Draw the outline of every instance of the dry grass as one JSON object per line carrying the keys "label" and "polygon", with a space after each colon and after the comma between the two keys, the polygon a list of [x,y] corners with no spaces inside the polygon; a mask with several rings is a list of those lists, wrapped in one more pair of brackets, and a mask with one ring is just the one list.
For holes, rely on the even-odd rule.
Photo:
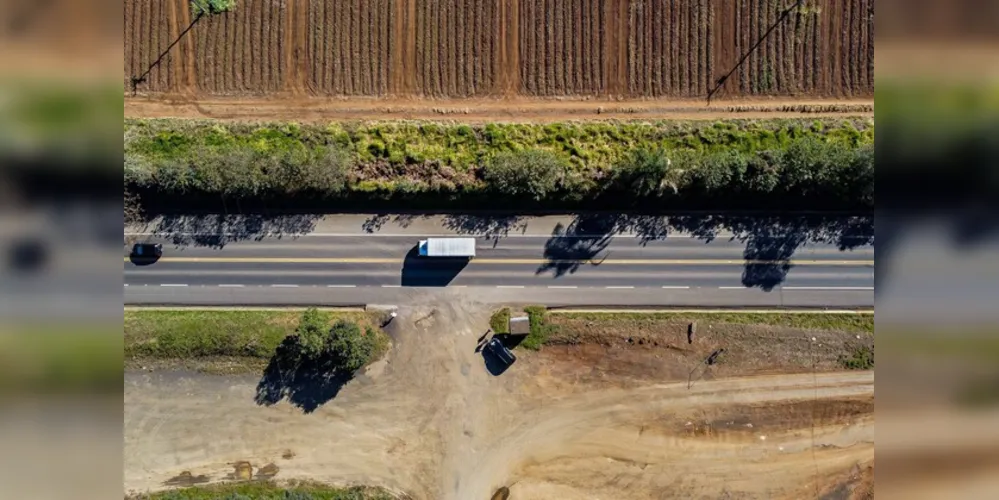
{"label": "dry grass", "polygon": [[[545,345],[584,346],[598,346],[610,352],[627,351],[653,351],[663,363],[672,360],[683,366],[702,365],[713,352],[725,349],[711,370],[727,376],[769,373],[796,373],[812,371],[832,371],[844,369],[843,361],[862,347],[874,354],[873,315],[845,314],[656,313],[560,313],[547,315],[546,324],[550,332]],[[694,334],[688,335],[692,324]]]}

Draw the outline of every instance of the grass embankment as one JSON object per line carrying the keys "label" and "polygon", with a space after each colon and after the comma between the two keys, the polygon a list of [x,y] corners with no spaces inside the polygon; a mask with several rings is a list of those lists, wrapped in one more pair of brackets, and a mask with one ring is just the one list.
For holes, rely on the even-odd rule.
{"label": "grass embankment", "polygon": [[874,314],[778,313],[692,313],[688,312],[678,313],[663,312],[659,313],[586,313],[558,312],[556,316],[586,321],[597,322],[613,321],[623,327],[644,328],[664,323],[695,323],[706,326],[715,323],[762,325],[803,329],[813,329],[865,333],[874,333]]}
{"label": "grass embankment", "polygon": [[397,498],[384,490],[377,488],[363,487],[337,488],[319,483],[299,481],[280,486],[271,481],[251,481],[253,482],[231,483],[192,487],[147,494],[128,496],[127,500],[250,500],[283,500],[287,499],[304,500],[392,500]]}
{"label": "grass embankment", "polygon": [[[126,367],[133,368],[149,364],[156,365],[165,363],[171,366],[182,366],[201,370],[235,372],[256,370],[265,366],[275,353],[277,348],[287,336],[294,333],[302,316],[302,311],[293,310],[271,311],[238,310],[234,311],[204,310],[136,310],[124,312],[124,351]],[[376,326],[378,320],[369,313],[320,311],[326,323],[332,325],[336,320],[344,319],[357,323],[363,327]],[[380,336],[379,349],[373,356],[378,358],[387,348],[387,339],[377,327],[372,329]]]}
{"label": "grass embankment", "polygon": [[50,323],[8,324],[0,325],[0,394],[55,394],[112,394],[121,392],[121,339],[116,332],[118,327],[114,324],[79,322],[71,324],[54,321]]}
{"label": "grass embankment", "polygon": [[736,120],[720,122],[613,122],[472,125],[428,122],[378,122],[322,125],[276,124],[221,124],[216,122],[173,120],[126,120],[124,130],[125,182],[147,200],[171,200],[184,206],[218,202],[221,196],[251,200],[281,199],[285,207],[309,207],[320,203],[367,204],[383,208],[446,208],[494,207],[499,195],[507,208],[586,209],[598,198],[603,208],[824,209],[873,209],[873,119],[827,120]]}
{"label": "grass embankment", "polygon": [[778,313],[669,313],[647,313],[613,312],[599,313],[547,312],[542,308],[531,308],[531,332],[539,347],[544,344],[566,345],[626,339],[629,344],[635,339],[642,345],[648,336],[652,344],[657,336],[666,335],[668,339],[680,332],[689,332],[695,336],[713,335],[717,333],[733,344],[767,342],[773,343],[775,348],[792,341],[797,336],[793,330],[812,330],[830,335],[815,335],[822,338],[816,340],[826,349],[837,346],[832,359],[842,369],[858,369],[865,370],[874,368],[874,314]]}

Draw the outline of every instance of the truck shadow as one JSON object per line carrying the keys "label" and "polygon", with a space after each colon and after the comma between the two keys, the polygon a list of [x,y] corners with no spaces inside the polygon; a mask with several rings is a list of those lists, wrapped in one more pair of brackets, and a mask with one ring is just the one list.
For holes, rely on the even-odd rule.
{"label": "truck shadow", "polygon": [[401,283],[403,287],[446,287],[469,265],[469,258],[419,257],[418,246],[413,246],[405,257],[402,270]]}

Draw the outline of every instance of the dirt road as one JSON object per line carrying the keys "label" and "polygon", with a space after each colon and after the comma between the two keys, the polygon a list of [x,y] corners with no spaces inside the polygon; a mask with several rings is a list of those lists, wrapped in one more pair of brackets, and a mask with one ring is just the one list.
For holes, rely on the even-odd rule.
{"label": "dirt road", "polygon": [[749,377],[694,381],[636,381],[634,374],[591,373],[586,382],[561,377],[564,358],[522,352],[518,362],[499,377],[490,375],[475,347],[487,324],[487,310],[455,296],[452,302],[406,307],[390,328],[395,343],[389,357],[346,386],[330,401],[310,415],[286,402],[268,408],[254,403],[257,378],[225,378],[193,374],[137,372],[125,375],[125,492],[155,490],[172,485],[225,480],[241,460],[277,472],[275,479],[310,479],[327,482],[381,485],[423,499],[485,499],[499,486],[509,486],[513,499],[578,498],[716,498],[728,492],[742,498],[795,498],[827,488],[829,480],[873,459],[873,372],[860,372]]}
{"label": "dirt road", "polygon": [[352,98],[348,99],[313,98],[290,95],[270,97],[266,99],[237,97],[229,98],[176,96],[130,97],[125,99],[124,117],[129,118],[207,118],[225,120],[317,122],[335,120],[444,120],[474,123],[505,121],[522,122],[548,122],[572,120],[683,120],[807,118],[859,116],[873,116],[875,102],[871,99],[841,100],[801,99],[745,99],[707,102],[703,100],[648,100],[512,99],[464,99],[442,100]]}

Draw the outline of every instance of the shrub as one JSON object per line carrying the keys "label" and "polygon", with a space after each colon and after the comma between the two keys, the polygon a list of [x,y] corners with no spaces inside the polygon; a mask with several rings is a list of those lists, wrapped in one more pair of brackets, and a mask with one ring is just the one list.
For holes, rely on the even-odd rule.
{"label": "shrub", "polygon": [[[312,126],[180,123],[172,121],[126,122],[124,180],[130,191],[140,195],[148,207],[161,206],[163,211],[219,210],[228,197],[253,201],[276,201],[289,209],[357,208],[360,203],[379,210],[412,208],[445,210],[449,209],[495,208],[499,199],[505,209],[544,209],[759,210],[873,210],[874,153],[872,128],[859,132],[848,121],[816,130],[782,122],[728,122],[709,127],[701,124],[626,124],[492,125],[481,128],[446,125],[370,124],[317,128]],[[400,153],[407,165],[398,164]]]}
{"label": "shrub", "polygon": [[551,152],[540,150],[528,150],[520,152],[505,152],[497,155],[483,168],[483,178],[492,189],[501,194],[521,198],[527,198],[540,201],[567,187],[566,182],[569,164]]}
{"label": "shrub", "polygon": [[726,151],[720,153],[702,156],[695,167],[687,170],[686,175],[685,191],[687,195],[715,196],[736,195],[743,189],[745,176],[749,166],[751,156],[735,151]]}
{"label": "shrub", "polygon": [[508,308],[503,308],[495,312],[494,312],[490,319],[490,327],[494,334],[505,334],[509,333],[510,309]]}
{"label": "shrub", "polygon": [[874,369],[874,350],[872,346],[866,345],[854,346],[849,354],[840,355],[839,361],[844,368],[852,370],[869,370]]}

